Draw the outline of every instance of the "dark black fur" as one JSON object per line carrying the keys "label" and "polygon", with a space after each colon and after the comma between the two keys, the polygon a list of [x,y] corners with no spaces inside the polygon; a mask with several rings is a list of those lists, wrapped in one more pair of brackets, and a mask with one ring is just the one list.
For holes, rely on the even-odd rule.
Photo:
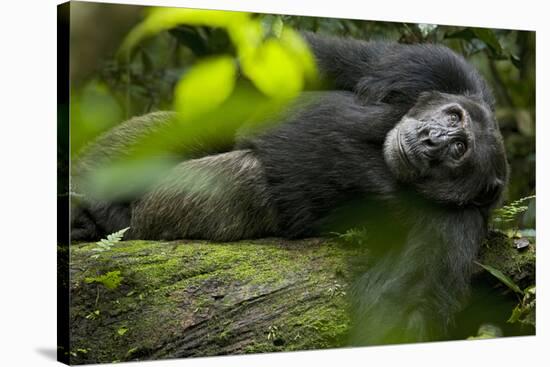
{"label": "dark black fur", "polygon": [[[117,225],[132,224],[135,238],[170,238],[191,237],[223,240],[270,235],[305,237],[336,229],[342,214],[366,205],[366,210],[354,211],[356,222],[375,232],[380,223],[395,223],[395,232],[379,230],[384,236],[368,243],[377,245],[367,272],[360,277],[354,288],[354,344],[369,344],[431,340],[443,338],[455,312],[460,309],[466,295],[473,261],[486,230],[489,210],[498,202],[507,179],[507,169],[502,141],[493,114],[493,98],[485,82],[471,65],[447,48],[435,45],[405,45],[327,38],[306,34],[324,78],[334,91],[323,92],[321,97],[288,115],[285,121],[258,136],[240,138],[234,156],[221,155],[183,164],[165,184],[161,182],[146,195],[116,209],[106,210],[102,203],[98,212],[85,211],[87,223],[103,213],[116,216]],[[222,196],[201,195],[189,186],[176,187],[177,175],[192,174],[191,167],[218,167],[221,161],[232,166],[227,170],[232,192],[244,190],[259,198],[246,203],[261,219],[255,227],[249,218],[235,220],[234,230],[221,228],[226,218],[213,218],[212,209],[215,201],[216,213],[226,211],[237,219],[240,206],[231,204],[236,195]],[[178,225],[178,218],[189,218],[190,209],[199,219],[196,226]],[[458,141],[468,147],[465,153],[454,156]],[[449,119],[456,109],[461,121]],[[99,143],[92,150],[109,151]],[[252,191],[251,185],[266,186]],[[261,175],[262,180],[253,180],[254,175]],[[372,208],[385,208],[373,213]],[[247,174],[242,167],[251,167]]]}

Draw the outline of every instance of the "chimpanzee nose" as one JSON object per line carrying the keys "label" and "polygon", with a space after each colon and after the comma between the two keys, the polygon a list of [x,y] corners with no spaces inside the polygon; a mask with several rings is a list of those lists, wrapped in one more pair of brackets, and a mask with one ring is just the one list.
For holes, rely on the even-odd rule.
{"label": "chimpanzee nose", "polygon": [[448,139],[446,130],[434,128],[436,129],[430,129],[427,135],[421,140],[424,146],[429,153],[434,153],[440,150],[445,146]]}

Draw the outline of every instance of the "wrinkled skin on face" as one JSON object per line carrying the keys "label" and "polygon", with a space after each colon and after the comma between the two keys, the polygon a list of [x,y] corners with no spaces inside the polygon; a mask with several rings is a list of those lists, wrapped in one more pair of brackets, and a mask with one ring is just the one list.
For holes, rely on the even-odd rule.
{"label": "wrinkled skin on face", "polygon": [[481,207],[490,207],[496,204],[501,196],[508,176],[508,169],[502,137],[492,112],[485,104],[475,97],[429,92],[421,95],[415,105],[387,135],[384,146],[384,158],[390,169],[401,183],[413,186],[420,194],[438,202],[462,206],[473,205]]}

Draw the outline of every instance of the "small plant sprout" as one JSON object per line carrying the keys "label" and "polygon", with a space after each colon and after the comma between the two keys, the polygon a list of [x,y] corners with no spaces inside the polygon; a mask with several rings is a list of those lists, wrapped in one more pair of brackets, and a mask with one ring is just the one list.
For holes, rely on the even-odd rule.
{"label": "small plant sprout", "polygon": [[[524,204],[528,201],[535,198],[535,194],[530,196],[524,197],[500,208],[493,210],[492,221],[494,225],[507,224],[517,222],[521,214],[528,210],[528,206]],[[517,227],[517,225],[514,226]]]}
{"label": "small plant sprout", "polygon": [[127,227],[116,232],[109,234],[106,239],[102,239],[96,243],[97,247],[96,247],[91,250],[98,253],[93,255],[90,257],[97,259],[100,255],[100,253],[110,250],[114,245],[122,240],[124,233],[131,227]]}

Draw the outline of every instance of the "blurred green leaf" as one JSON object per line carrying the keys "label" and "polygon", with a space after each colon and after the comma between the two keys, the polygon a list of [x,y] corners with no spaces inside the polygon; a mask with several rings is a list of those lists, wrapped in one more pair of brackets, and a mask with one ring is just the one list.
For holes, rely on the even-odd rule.
{"label": "blurred green leaf", "polygon": [[[306,44],[298,35],[290,29],[286,29],[280,17],[265,18],[270,19],[269,31],[275,35],[280,35],[280,40],[274,39],[268,39],[264,42],[264,29],[261,22],[256,19],[251,19],[248,13],[188,9],[156,8],[139,24],[130,32],[124,41],[119,54],[128,57],[137,44],[142,40],[162,31],[183,25],[218,27],[226,30],[237,51],[242,67],[243,73],[255,84],[257,88],[268,96],[278,98],[286,98],[295,96],[303,87],[305,79],[312,80],[316,77],[315,64]],[[220,74],[229,77],[218,81],[218,85],[222,85],[225,80],[234,75],[236,69],[228,67],[228,62],[219,61],[222,66],[217,65]],[[195,109],[199,110],[207,104],[203,102]],[[223,97],[225,91],[230,90],[225,88],[219,95]],[[214,97],[214,104],[219,100]],[[177,106],[181,107],[180,102],[176,102]],[[208,71],[202,71],[203,76]],[[187,89],[181,86],[182,91]]]}
{"label": "blurred green leaf", "polygon": [[482,40],[486,44],[487,44],[496,55],[501,55],[503,50],[498,39],[495,34],[493,30],[485,28],[472,28],[472,31],[478,39]]}
{"label": "blurred green leaf", "polygon": [[143,192],[160,177],[168,172],[174,165],[176,161],[167,157],[163,158],[140,158],[131,157],[100,166],[88,175],[82,179],[82,185],[85,185],[85,191],[94,197],[104,200],[117,200],[135,196]]}
{"label": "blurred green leaf", "polygon": [[[448,38],[456,38],[465,40],[471,43],[476,40],[481,41],[491,52],[495,56],[502,56],[503,50],[498,39],[493,30],[484,28],[465,28],[458,31],[446,34],[445,37]],[[474,49],[478,49],[476,46]]]}
{"label": "blurred green leaf", "polygon": [[229,27],[227,29],[231,39],[237,49],[238,54],[240,59],[245,59],[252,56],[263,41],[264,33],[263,27],[259,21],[248,18],[237,24],[233,24]]}
{"label": "blurred green leaf", "polygon": [[230,96],[234,88],[237,74],[237,67],[235,62],[231,56],[220,56],[211,59],[207,59],[194,66],[178,83],[175,89],[174,100],[174,106],[176,111],[180,112],[184,119],[191,119],[208,111],[216,108]]}
{"label": "blurred green leaf", "polygon": [[117,124],[123,119],[123,111],[116,98],[115,98],[106,84],[93,79],[81,89],[71,95],[71,108],[70,112],[71,126],[70,132],[71,144],[71,155],[74,156],[89,141],[100,133]]}
{"label": "blurred green leaf", "polygon": [[292,55],[286,50],[278,40],[274,39],[269,39],[257,49],[254,55],[243,59],[242,64],[243,72],[256,86],[261,91],[268,96],[276,98],[291,98],[296,96],[303,89],[303,77],[302,68]]}
{"label": "blurred green leaf", "polygon": [[152,9],[147,17],[139,24],[131,30],[124,40],[119,50],[119,57],[128,58],[138,43],[160,32],[165,31],[183,24],[198,26],[220,27],[230,29],[234,27],[238,28],[249,21],[249,13],[211,10],[190,9],[161,7]]}
{"label": "blurred green leaf", "polygon": [[106,200],[123,199],[142,193],[160,178],[168,175],[173,168],[186,157],[198,152],[217,152],[233,147],[238,129],[249,134],[268,127],[280,120],[278,115],[290,100],[284,99],[271,99],[259,92],[249,84],[241,83],[235,87],[232,94],[216,108],[207,110],[202,115],[194,115],[192,119],[183,118],[181,114],[176,114],[159,129],[150,131],[127,147],[123,155],[101,165],[93,170],[80,181],[79,186],[84,187],[84,191],[98,198]]}
{"label": "blurred green leaf", "polygon": [[303,76],[308,83],[315,85],[318,81],[319,77],[316,62],[307,42],[295,31],[289,27],[285,27],[282,32],[280,37],[280,41],[285,50],[291,54],[295,58],[302,70]]}

